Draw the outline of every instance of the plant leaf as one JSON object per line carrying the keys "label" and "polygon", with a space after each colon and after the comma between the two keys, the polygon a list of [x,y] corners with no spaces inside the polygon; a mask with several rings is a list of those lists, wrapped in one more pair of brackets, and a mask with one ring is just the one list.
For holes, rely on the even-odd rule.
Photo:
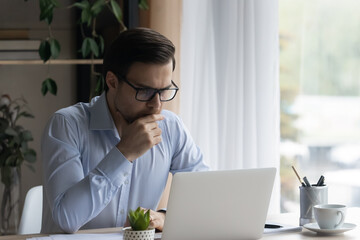
{"label": "plant leaf", "polygon": [[26,130],[21,133],[21,137],[23,140],[24,141],[32,141],[33,139],[32,133],[30,131]]}
{"label": "plant leaf", "polygon": [[46,82],[46,81],[45,79],[42,83],[42,86],[41,91],[43,96],[45,96],[47,94],[48,90]]}
{"label": "plant leaf", "polygon": [[91,50],[91,46],[90,39],[92,39],[88,37],[84,39],[82,44],[81,51],[83,58],[86,58],[89,54]]}
{"label": "plant leaf", "polygon": [[40,9],[40,21],[42,21],[51,16],[49,15],[52,15],[52,12],[54,7],[52,3],[47,0],[41,0],[39,1]]}
{"label": "plant leaf", "polygon": [[90,48],[92,53],[97,57],[99,56],[99,48],[96,42],[93,38],[89,38]]}
{"label": "plant leaf", "polygon": [[39,1],[40,5],[40,21],[46,20],[44,21],[49,25],[51,24],[53,17],[53,12],[55,7],[59,7],[59,2],[56,0],[41,0]]}
{"label": "plant leaf", "polygon": [[53,6],[55,7],[59,7],[60,5],[58,1],[59,0],[51,0]]}
{"label": "plant leaf", "polygon": [[56,59],[59,55],[61,48],[61,47],[58,41],[54,38],[53,38],[51,39],[50,40],[50,47],[51,57],[54,59]]}
{"label": "plant leaf", "polygon": [[28,149],[24,154],[24,158],[27,162],[32,163],[36,162],[36,152],[32,149]]}
{"label": "plant leaf", "polygon": [[18,134],[13,128],[9,127],[6,129],[5,130],[5,134],[16,137],[17,135],[18,137]]}
{"label": "plant leaf", "polygon": [[135,212],[131,210],[129,210],[128,216],[130,225],[133,226],[135,224],[136,220]]}
{"label": "plant leaf", "polygon": [[47,80],[47,85],[48,89],[51,94],[56,95],[57,93],[57,85],[55,81],[53,79],[49,78]]}
{"label": "plant leaf", "polygon": [[91,11],[90,7],[91,7],[89,2],[87,1],[83,1],[85,7],[82,9],[81,16],[81,23],[87,23],[88,26],[90,26],[92,18]]}
{"label": "plant leaf", "polygon": [[102,10],[106,3],[105,0],[97,0],[90,9],[93,17],[97,16]]}
{"label": "plant leaf", "polygon": [[27,112],[23,111],[24,112],[19,113],[16,118],[16,122],[21,116],[29,118],[34,118],[34,115],[31,114]]}
{"label": "plant leaf", "polygon": [[42,91],[43,96],[45,96],[48,91],[54,95],[58,94],[57,93],[57,86],[56,82],[52,79],[50,78],[48,78],[43,81],[42,86],[41,93]]}
{"label": "plant leaf", "polygon": [[85,0],[81,2],[77,2],[71,5],[70,8],[73,7],[77,7],[81,9],[84,9],[88,7],[89,6],[89,2]]}
{"label": "plant leaf", "polygon": [[148,10],[149,8],[149,6],[147,0],[140,0],[139,5],[138,3],[138,7],[142,10]]}
{"label": "plant leaf", "polygon": [[4,118],[0,118],[0,132],[3,132],[7,127],[8,129],[9,124],[7,120]]}
{"label": "plant leaf", "polygon": [[42,41],[41,43],[38,51],[41,58],[45,63],[51,56],[51,50],[49,42],[46,40]]}
{"label": "plant leaf", "polygon": [[116,1],[115,0],[111,0],[111,2],[110,0],[111,6],[113,13],[118,21],[119,22],[121,22],[122,16],[122,12],[120,7]]}
{"label": "plant leaf", "polygon": [[97,96],[101,94],[103,92],[104,88],[104,79],[102,73],[97,79],[96,87],[95,89],[95,93]]}
{"label": "plant leaf", "polygon": [[132,229],[136,231],[139,230],[145,230],[148,228],[150,221],[150,210],[149,210],[145,213],[146,212],[139,207],[134,211],[130,210],[129,211],[128,215],[130,226],[131,224]]}
{"label": "plant leaf", "polygon": [[103,54],[104,52],[104,46],[105,46],[103,37],[100,35],[99,38],[100,54]]}
{"label": "plant leaf", "polygon": [[85,23],[86,22],[88,27],[90,27],[92,19],[92,16],[90,10],[83,10],[83,12],[85,12],[86,17],[86,21],[83,22]]}

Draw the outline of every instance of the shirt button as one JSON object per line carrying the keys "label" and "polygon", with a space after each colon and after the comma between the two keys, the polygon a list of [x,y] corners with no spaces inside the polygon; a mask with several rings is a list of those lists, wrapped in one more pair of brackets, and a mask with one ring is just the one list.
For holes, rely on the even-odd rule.
{"label": "shirt button", "polygon": [[128,173],[126,171],[123,175],[126,177],[127,175],[128,177]]}
{"label": "shirt button", "polygon": [[126,180],[125,183],[126,185],[129,184],[129,180]]}
{"label": "shirt button", "polygon": [[122,214],[124,214],[124,210],[122,208],[120,212]]}

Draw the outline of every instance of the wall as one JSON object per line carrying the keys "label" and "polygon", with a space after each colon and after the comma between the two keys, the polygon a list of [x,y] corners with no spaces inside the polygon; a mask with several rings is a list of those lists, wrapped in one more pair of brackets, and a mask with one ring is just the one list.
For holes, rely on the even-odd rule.
{"label": "wall", "polygon": [[[34,119],[25,119],[19,120],[19,123],[32,132],[34,139],[29,145],[37,151],[37,161],[35,165],[36,173],[24,166],[22,167],[21,192],[21,199],[20,206],[23,206],[23,201],[27,191],[33,186],[42,184],[42,173],[40,143],[41,137],[45,124],[52,113],[61,108],[75,103],[76,95],[76,72],[74,66],[64,65],[0,65],[0,94],[9,94],[12,98],[23,97],[28,101],[30,109],[35,117]],[[39,12],[38,1],[10,0],[0,0],[0,29],[28,29],[30,39],[42,39],[48,35],[48,29],[46,24],[39,21]],[[74,23],[74,16],[73,12],[66,9],[61,9],[55,11],[52,27],[53,34],[60,42],[62,49],[60,58],[73,58],[72,54],[75,52]],[[41,91],[41,82],[49,75],[58,83],[58,92],[57,96],[50,95],[42,96]],[[63,6],[73,1],[60,1]]]}

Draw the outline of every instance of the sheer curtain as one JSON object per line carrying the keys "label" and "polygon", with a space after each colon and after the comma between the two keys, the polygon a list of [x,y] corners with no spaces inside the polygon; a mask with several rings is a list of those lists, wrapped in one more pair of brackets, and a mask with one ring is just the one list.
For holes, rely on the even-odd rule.
{"label": "sheer curtain", "polygon": [[279,126],[278,40],[278,4],[276,0],[183,0],[183,16],[181,40],[181,89],[180,114],[195,140],[204,153],[205,161],[214,169],[232,169],[266,167],[276,167],[278,171],[271,202],[270,212],[278,212],[280,208],[279,159],[278,147],[280,131]]}

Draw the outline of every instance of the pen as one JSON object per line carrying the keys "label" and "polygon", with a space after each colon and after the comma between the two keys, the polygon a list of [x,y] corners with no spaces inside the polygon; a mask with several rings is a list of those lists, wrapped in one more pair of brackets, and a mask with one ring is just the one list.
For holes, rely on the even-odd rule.
{"label": "pen", "polygon": [[311,185],[308,180],[306,176],[304,177],[303,178],[303,179],[307,187],[311,187]]}
{"label": "pen", "polygon": [[322,174],[318,181],[316,185],[317,186],[323,186],[324,184],[324,177]]}
{"label": "pen", "polygon": [[300,177],[297,172],[294,166],[292,166],[292,168],[296,175],[299,181],[303,187],[307,186],[303,183],[305,182],[302,182]]}
{"label": "pen", "polygon": [[281,225],[273,224],[265,224],[265,228],[275,229],[279,228],[283,228],[282,227]]}

